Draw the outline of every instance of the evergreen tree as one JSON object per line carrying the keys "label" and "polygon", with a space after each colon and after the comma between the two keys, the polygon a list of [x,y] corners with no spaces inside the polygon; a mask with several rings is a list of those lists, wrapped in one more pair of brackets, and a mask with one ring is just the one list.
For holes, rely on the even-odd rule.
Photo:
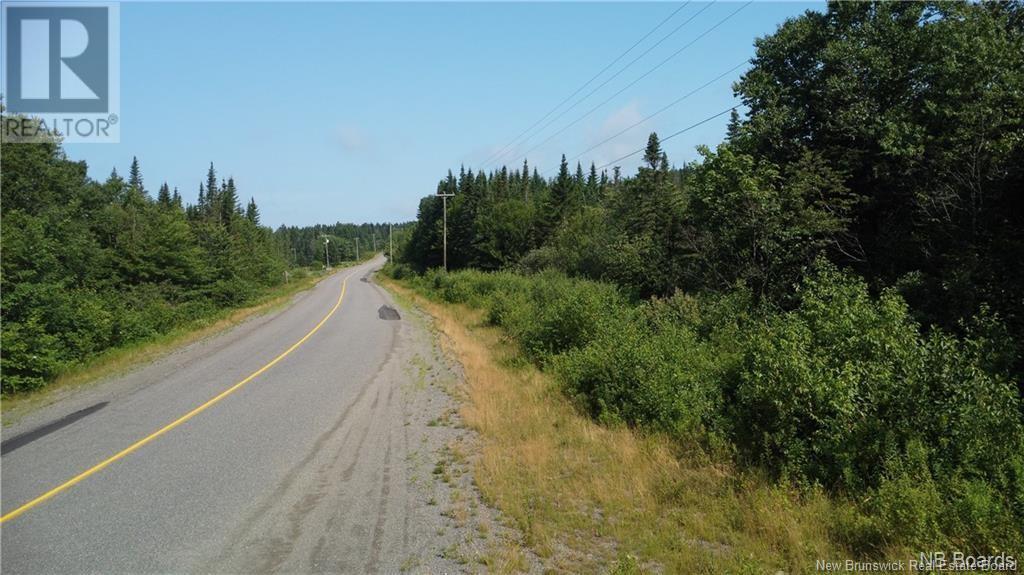
{"label": "evergreen tree", "polygon": [[531,185],[529,167],[526,159],[524,157],[522,171],[522,179],[521,183],[522,189],[522,198],[526,201],[530,200]]}
{"label": "evergreen tree", "polygon": [[585,203],[592,204],[596,202],[599,198],[599,189],[598,178],[595,164],[592,162],[590,167],[590,171],[586,181],[585,192]]}
{"label": "evergreen tree", "polygon": [[162,207],[172,207],[172,199],[168,185],[165,181],[159,188],[158,197],[158,204]]}
{"label": "evergreen tree", "polygon": [[259,225],[260,223],[260,214],[257,206],[255,202],[254,198],[251,198],[246,208],[245,216],[247,220],[254,224]]}
{"label": "evergreen tree", "polygon": [[216,173],[213,162],[211,162],[207,175],[205,204],[203,206],[204,217],[210,220],[218,220],[220,216],[221,208],[220,190],[218,188]]}
{"label": "evergreen tree", "polygon": [[207,194],[209,198],[215,197],[218,191],[217,178],[213,162],[211,162],[208,170],[206,186]]}
{"label": "evergreen tree", "polygon": [[223,185],[220,197],[220,220],[223,225],[227,226],[231,226],[240,211],[240,206],[233,178],[229,178],[227,182]]}
{"label": "evergreen tree", "polygon": [[645,150],[644,159],[650,169],[656,169],[662,158],[662,151],[658,137],[656,133],[652,132],[649,137]]}
{"label": "evergreen tree", "polygon": [[735,140],[739,137],[741,120],[737,111],[734,107],[730,113],[730,118],[727,127],[727,140]]}
{"label": "evergreen tree", "polygon": [[130,169],[130,175],[128,184],[130,189],[141,194],[144,193],[143,180],[139,163],[137,157],[133,157]]}
{"label": "evergreen tree", "polygon": [[208,199],[206,195],[204,185],[200,183],[199,187],[197,203],[197,207],[201,213],[206,213],[208,206]]}

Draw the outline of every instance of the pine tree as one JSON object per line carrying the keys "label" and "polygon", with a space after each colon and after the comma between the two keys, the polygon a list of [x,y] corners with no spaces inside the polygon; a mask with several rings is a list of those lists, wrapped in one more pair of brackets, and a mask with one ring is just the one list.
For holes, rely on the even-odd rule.
{"label": "pine tree", "polygon": [[259,210],[255,202],[254,198],[251,197],[250,201],[246,208],[245,216],[247,220],[254,224],[259,225],[260,223],[260,215]]}
{"label": "pine tree", "polygon": [[649,137],[644,156],[644,160],[648,165],[649,168],[653,169],[657,168],[662,158],[662,151],[658,137],[656,133],[652,132]]}
{"label": "pine tree", "polygon": [[183,207],[182,198],[178,191],[177,187],[175,187],[172,194],[172,204],[175,208],[180,209]]}
{"label": "pine tree", "polygon": [[158,198],[158,202],[160,206],[165,207],[171,207],[172,203],[172,200],[168,184],[165,182],[159,187]]}
{"label": "pine tree", "polygon": [[206,193],[206,200],[203,212],[206,218],[212,220],[218,220],[220,213],[220,207],[221,203],[219,193],[215,169],[212,161],[207,174]]}
{"label": "pine tree", "polygon": [[598,178],[595,164],[592,161],[590,168],[589,174],[587,178],[585,189],[585,203],[590,204],[595,203],[598,199],[599,195],[598,182]]}
{"label": "pine tree", "polygon": [[727,139],[731,141],[735,139],[739,136],[740,126],[740,119],[737,111],[735,108],[731,110],[727,130]]}
{"label": "pine tree", "polygon": [[216,172],[212,161],[208,170],[206,188],[208,196],[209,197],[216,195],[218,190]]}
{"label": "pine tree", "polygon": [[220,222],[226,226],[230,226],[240,210],[237,194],[233,178],[229,178],[227,182],[223,185],[220,195]]}
{"label": "pine tree", "polygon": [[570,199],[573,179],[569,171],[565,155],[563,154],[561,158],[559,172],[552,186],[552,196],[554,203],[554,207],[557,215],[560,215],[564,207]]}
{"label": "pine tree", "polygon": [[144,193],[143,180],[139,163],[137,157],[133,156],[133,160],[130,169],[129,186],[132,190],[140,193]]}
{"label": "pine tree", "polygon": [[532,185],[528,163],[524,157],[523,165],[521,187],[522,185],[522,194],[524,201],[529,201],[532,189]]}

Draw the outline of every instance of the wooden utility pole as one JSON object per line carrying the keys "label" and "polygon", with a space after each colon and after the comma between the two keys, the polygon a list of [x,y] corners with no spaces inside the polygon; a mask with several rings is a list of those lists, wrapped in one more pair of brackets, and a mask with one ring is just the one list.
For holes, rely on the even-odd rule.
{"label": "wooden utility pole", "polygon": [[440,193],[438,194],[443,200],[443,266],[445,271],[447,271],[447,211],[446,206],[448,197],[454,196],[454,194],[446,194]]}

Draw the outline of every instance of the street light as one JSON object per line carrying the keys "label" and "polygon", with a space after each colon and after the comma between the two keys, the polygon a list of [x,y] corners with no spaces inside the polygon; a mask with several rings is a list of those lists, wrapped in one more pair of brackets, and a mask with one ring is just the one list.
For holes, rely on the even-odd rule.
{"label": "street light", "polygon": [[329,252],[328,246],[330,241],[329,237],[324,236],[325,256],[325,263],[326,261],[325,269],[330,269]]}

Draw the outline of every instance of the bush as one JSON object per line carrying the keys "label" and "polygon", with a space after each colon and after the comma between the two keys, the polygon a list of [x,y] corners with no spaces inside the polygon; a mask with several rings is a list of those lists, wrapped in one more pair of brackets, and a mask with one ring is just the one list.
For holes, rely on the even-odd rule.
{"label": "bush", "polygon": [[736,453],[749,464],[772,471],[781,478],[857,496],[835,519],[836,537],[858,552],[877,552],[896,542],[912,545],[954,545],[972,551],[1021,548],[1024,513],[1024,441],[1020,402],[999,343],[998,318],[981,318],[963,339],[937,331],[925,336],[895,291],[872,297],[863,281],[822,261],[801,283],[791,312],[755,305],[750,291],[740,286],[726,293],[693,296],[681,294],[636,305],[609,284],[570,278],[551,270],[530,276],[505,273],[431,271],[413,284],[441,299],[486,308],[488,321],[503,328],[537,364],[549,366],[585,410],[600,421],[646,427]]}
{"label": "bush", "polygon": [[384,267],[382,272],[386,275],[396,280],[401,280],[409,277],[414,274],[413,270],[405,263],[397,263],[389,261]]}
{"label": "bush", "polygon": [[532,277],[525,295],[524,305],[515,308],[504,320],[503,324],[533,359],[545,361],[555,354],[582,347],[595,339],[602,331],[620,328],[623,321],[632,311],[614,286],[583,280],[573,280],[555,272],[545,272]]}

